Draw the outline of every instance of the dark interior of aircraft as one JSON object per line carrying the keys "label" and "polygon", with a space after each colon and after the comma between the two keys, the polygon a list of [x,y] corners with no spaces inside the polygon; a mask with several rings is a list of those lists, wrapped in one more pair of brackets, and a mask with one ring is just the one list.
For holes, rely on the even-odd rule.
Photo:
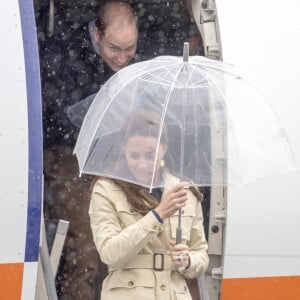
{"label": "dark interior of aircraft", "polygon": [[[74,137],[69,133],[75,130],[66,120],[63,111],[64,107],[74,103],[99,90],[99,75],[93,70],[86,69],[86,58],[82,58],[82,41],[86,39],[86,33],[89,22],[95,18],[97,6],[101,1],[90,0],[80,1],[74,1],[62,0],[58,1],[48,0],[35,1],[37,28],[41,59],[41,71],[43,96],[44,130],[45,134],[44,143],[45,147],[61,144],[73,145]],[[139,26],[139,34],[137,54],[139,60],[144,60],[160,55],[171,55],[182,56],[183,43],[193,36],[198,38],[198,46],[189,51],[193,54],[202,54],[200,33],[193,22],[183,1],[133,1],[128,1],[135,8]]]}

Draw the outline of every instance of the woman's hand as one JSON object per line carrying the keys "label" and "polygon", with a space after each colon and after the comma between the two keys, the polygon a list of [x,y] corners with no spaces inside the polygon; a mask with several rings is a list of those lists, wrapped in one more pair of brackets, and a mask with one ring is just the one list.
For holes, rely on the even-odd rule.
{"label": "woman's hand", "polygon": [[188,198],[187,197],[187,193],[185,189],[185,187],[186,187],[190,186],[188,182],[182,182],[177,185],[173,187],[165,193],[164,194],[162,198],[160,203],[155,209],[161,218],[162,220],[171,216],[180,208],[184,207]]}
{"label": "woman's hand", "polygon": [[173,262],[177,265],[178,265],[181,270],[184,270],[189,267],[190,263],[189,251],[189,247],[185,244],[175,244],[175,242],[169,242],[169,243],[171,250],[171,258]]}

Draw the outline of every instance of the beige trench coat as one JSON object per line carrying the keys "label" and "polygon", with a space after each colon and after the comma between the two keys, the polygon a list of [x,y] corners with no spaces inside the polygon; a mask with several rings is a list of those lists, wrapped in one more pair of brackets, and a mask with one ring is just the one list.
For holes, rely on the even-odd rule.
{"label": "beige trench coat", "polygon": [[[109,272],[103,283],[101,296],[101,300],[126,299],[160,300],[191,299],[189,291],[184,278],[195,278],[204,272],[208,265],[207,244],[202,223],[202,213],[201,204],[189,190],[187,205],[182,209],[182,242],[188,244],[190,249],[190,267],[185,271],[180,271],[172,262],[170,256],[171,252],[167,243],[171,240],[175,240],[178,218],[177,214],[165,220],[162,225],[151,212],[143,216],[133,210],[121,189],[108,179],[97,180],[93,190],[89,212],[94,240],[102,261],[108,265]],[[168,189],[180,181],[175,177],[165,174],[165,189]]]}

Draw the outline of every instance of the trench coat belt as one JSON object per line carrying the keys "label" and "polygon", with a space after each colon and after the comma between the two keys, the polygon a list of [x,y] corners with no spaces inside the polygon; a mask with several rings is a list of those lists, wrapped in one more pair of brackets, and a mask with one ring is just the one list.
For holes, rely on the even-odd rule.
{"label": "trench coat belt", "polygon": [[138,255],[120,268],[115,268],[109,267],[109,272],[112,271],[119,269],[151,269],[156,271],[171,270],[177,270],[176,266],[172,261],[170,256],[165,254],[159,253],[156,253],[152,254],[142,254]]}

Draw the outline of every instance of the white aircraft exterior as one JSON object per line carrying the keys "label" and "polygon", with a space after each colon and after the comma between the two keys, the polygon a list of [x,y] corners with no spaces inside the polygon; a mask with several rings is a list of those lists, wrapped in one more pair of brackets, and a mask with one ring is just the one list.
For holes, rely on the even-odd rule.
{"label": "white aircraft exterior", "polygon": [[[38,50],[34,20],[33,1],[27,0],[0,1],[1,70],[0,151],[0,221],[1,225],[0,276],[0,298],[4,300],[19,299],[31,300],[36,298],[35,291],[38,279],[37,275],[42,217],[42,145],[41,90],[39,72]],[[214,209],[210,216],[210,229],[215,223],[221,227],[218,233],[209,232],[209,250],[213,266],[207,277],[207,294],[203,293],[202,300],[247,300],[295,300],[300,298],[300,178],[297,172],[276,175],[241,187],[231,187],[212,190],[212,201],[221,194],[225,202],[212,204]],[[300,20],[297,15],[300,8],[300,4],[296,0],[238,1],[207,1],[193,0],[192,4],[195,17],[202,33],[206,56],[220,58],[224,61],[236,65],[248,75],[272,104],[282,122],[294,153],[296,167],[300,168],[300,128],[298,124],[300,113],[300,56]],[[211,24],[199,21],[204,6],[209,10],[217,10],[217,16]],[[215,35],[213,31],[209,26],[215,26]]]}
{"label": "white aircraft exterior", "polygon": [[34,299],[37,273],[42,204],[42,137],[41,104],[38,51],[32,1],[0,1],[0,8],[1,68],[0,72],[1,80],[0,138],[0,175],[1,179],[0,192],[1,246],[0,255],[0,299]]}
{"label": "white aircraft exterior", "polygon": [[[224,258],[224,269],[222,287],[222,300],[247,299],[300,299],[300,236],[299,232],[300,224],[300,184],[298,172],[280,174],[239,188],[228,188],[227,201],[227,212],[226,235]],[[299,2],[295,0],[286,1],[283,6],[281,1],[229,1],[216,1],[219,23],[223,60],[238,66],[245,71],[266,97],[270,101],[282,122],[294,153],[296,166],[300,168],[300,142],[299,138],[300,128],[299,123],[300,107],[299,103],[300,95],[300,58],[297,54],[300,50],[300,24],[298,13],[300,6]]]}

